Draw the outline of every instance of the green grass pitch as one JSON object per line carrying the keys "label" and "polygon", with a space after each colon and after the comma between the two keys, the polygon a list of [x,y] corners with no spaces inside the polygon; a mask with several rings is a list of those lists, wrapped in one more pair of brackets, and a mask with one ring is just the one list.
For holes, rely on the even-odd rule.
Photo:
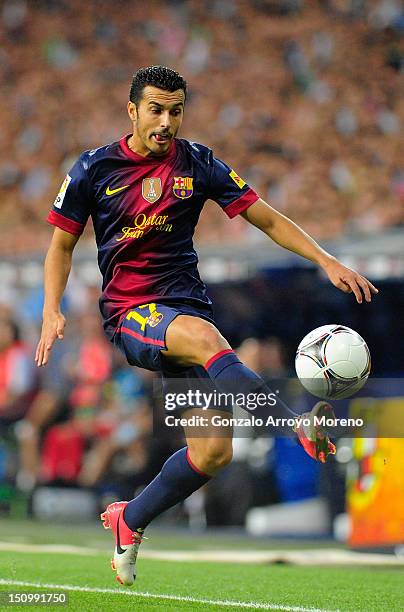
{"label": "green grass pitch", "polygon": [[[367,612],[404,610],[404,594],[402,568],[317,567],[303,567],[284,565],[250,565],[238,563],[173,562],[144,559],[139,555],[137,581],[133,587],[123,589],[115,580],[115,575],[110,568],[108,547],[113,548],[109,532],[98,533],[93,529],[78,529],[41,525],[36,530],[31,523],[23,529],[10,528],[7,520],[0,527],[0,541],[79,543],[83,546],[95,546],[101,541],[100,553],[95,556],[59,553],[0,551],[0,591],[63,591],[69,594],[69,606],[52,606],[52,609],[90,611],[129,609],[171,611],[253,609],[287,610],[291,612],[328,611],[360,611]],[[190,538],[171,538],[171,549],[183,550],[191,546]],[[160,548],[164,535],[150,532],[150,540],[141,547]],[[10,607],[0,606],[1,610],[31,610],[40,606],[14,606]],[[209,539],[196,539],[195,548],[209,548]],[[215,543],[228,550],[230,540]],[[259,548],[270,547],[270,542],[256,542]],[[18,586],[17,581],[31,583],[36,586]]]}

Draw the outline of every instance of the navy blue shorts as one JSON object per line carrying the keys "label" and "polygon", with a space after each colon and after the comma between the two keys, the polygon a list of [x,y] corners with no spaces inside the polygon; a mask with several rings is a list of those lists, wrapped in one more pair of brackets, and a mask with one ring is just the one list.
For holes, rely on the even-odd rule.
{"label": "navy blue shorts", "polygon": [[[179,315],[183,314],[202,318],[214,324],[213,313],[210,306],[198,307],[184,303],[167,304],[157,303],[151,303],[135,307],[127,312],[120,324],[114,337],[114,343],[125,356],[129,364],[148,370],[161,372],[164,391],[182,391],[195,387],[195,379],[199,379],[198,388],[205,388],[208,384],[208,390],[212,391],[212,383],[209,376],[204,367],[200,366],[183,367],[177,365],[164,356],[164,351],[167,351],[166,340],[166,331],[170,323]],[[232,412],[232,406],[220,408],[228,412]]]}
{"label": "navy blue shorts", "polygon": [[182,314],[199,317],[214,323],[212,310],[209,305],[200,308],[192,305],[177,303],[168,305],[160,303],[151,303],[138,306],[128,311],[122,320],[114,337],[114,343],[124,354],[129,364],[153,371],[159,371],[168,376],[176,376],[180,375],[197,378],[201,377],[201,370],[207,375],[204,369],[200,366],[184,368],[171,363],[164,357],[164,353],[167,349],[166,342],[166,331],[169,325],[177,316]]}

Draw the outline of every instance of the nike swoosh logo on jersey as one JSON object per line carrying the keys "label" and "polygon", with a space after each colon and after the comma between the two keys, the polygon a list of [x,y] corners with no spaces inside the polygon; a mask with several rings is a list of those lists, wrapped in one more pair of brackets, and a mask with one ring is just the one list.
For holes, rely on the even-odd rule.
{"label": "nike swoosh logo on jersey", "polygon": [[127,551],[123,549],[120,544],[120,535],[119,530],[120,516],[118,517],[117,526],[117,542],[116,549],[118,554],[122,554],[126,552]]}
{"label": "nike swoosh logo on jersey", "polygon": [[120,192],[121,191],[129,187],[131,185],[126,185],[124,186],[113,189],[112,190],[109,186],[107,187],[105,192],[107,196],[110,196]]}

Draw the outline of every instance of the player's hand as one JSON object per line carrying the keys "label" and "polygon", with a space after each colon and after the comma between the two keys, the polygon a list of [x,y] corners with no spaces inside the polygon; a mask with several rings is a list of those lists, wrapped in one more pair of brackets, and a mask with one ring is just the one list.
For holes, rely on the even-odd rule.
{"label": "player's hand", "polygon": [[333,285],[345,293],[354,293],[357,303],[362,305],[363,296],[368,303],[372,300],[372,294],[379,293],[379,290],[366,278],[354,270],[352,270],[343,265],[338,259],[332,258],[322,267]]}
{"label": "player's hand", "polygon": [[35,360],[38,367],[44,366],[49,362],[50,352],[56,339],[64,340],[64,330],[66,323],[65,317],[59,312],[51,312],[53,313],[44,314],[41,335],[40,339],[38,343],[35,355]]}
{"label": "player's hand", "polygon": [[362,303],[364,297],[366,302],[370,302],[372,298],[372,294],[377,294],[378,290],[371,282],[357,272],[345,266],[335,258],[331,258],[323,267],[323,268],[332,284],[345,293],[349,293],[353,292],[358,303]]}

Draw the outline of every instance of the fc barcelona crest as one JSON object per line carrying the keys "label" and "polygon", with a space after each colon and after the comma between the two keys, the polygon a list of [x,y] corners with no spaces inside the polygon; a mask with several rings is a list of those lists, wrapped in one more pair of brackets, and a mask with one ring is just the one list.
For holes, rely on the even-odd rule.
{"label": "fc barcelona crest", "polygon": [[150,315],[147,320],[147,324],[152,327],[155,327],[163,320],[164,316],[163,314],[156,311],[155,311],[150,314]]}
{"label": "fc barcelona crest", "polygon": [[182,199],[186,199],[191,197],[193,193],[193,177],[174,177],[173,192],[176,197]]}
{"label": "fc barcelona crest", "polygon": [[142,184],[142,195],[144,199],[151,203],[155,202],[161,197],[162,193],[162,188],[161,179],[153,177],[151,178],[147,178],[143,179]]}

